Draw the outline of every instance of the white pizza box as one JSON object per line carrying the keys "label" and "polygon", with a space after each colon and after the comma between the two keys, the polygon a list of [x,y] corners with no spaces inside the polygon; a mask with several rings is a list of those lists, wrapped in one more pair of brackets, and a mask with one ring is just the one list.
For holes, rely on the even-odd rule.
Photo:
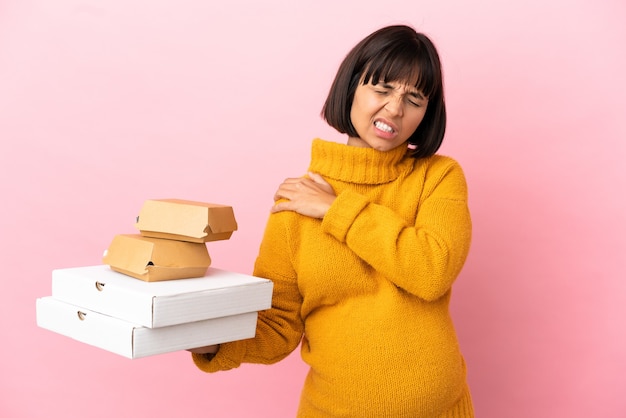
{"label": "white pizza box", "polygon": [[252,312],[157,328],[149,328],[60,301],[48,296],[36,299],[36,317],[38,326],[87,344],[133,359],[250,338],[254,337],[257,323],[257,312]]}
{"label": "white pizza box", "polygon": [[112,270],[106,265],[52,270],[52,295],[55,299],[150,328],[155,328],[263,310],[271,307],[273,284],[270,280],[209,267],[205,277],[151,282],[143,281]]}

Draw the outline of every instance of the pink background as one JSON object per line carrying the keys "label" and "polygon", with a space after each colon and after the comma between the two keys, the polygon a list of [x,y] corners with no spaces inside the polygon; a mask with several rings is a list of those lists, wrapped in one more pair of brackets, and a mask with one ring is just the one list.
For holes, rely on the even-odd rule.
{"label": "pink background", "polygon": [[293,417],[305,369],[297,353],[275,366],[246,365],[227,373],[207,375],[195,369],[185,351],[132,361],[35,327],[35,298],[50,294],[51,269],[97,264],[115,233],[134,232],[133,220],[145,199],[171,197],[231,204],[240,227],[230,240],[208,244],[214,266],[250,274],[275,187],[284,177],[301,175],[307,166],[312,137],[344,141],[322,123],[318,114],[338,64],[351,46],[373,30],[390,23],[408,23],[431,35],[440,50],[444,66],[450,124],[442,152],[456,157],[466,170],[476,233],[470,258],[455,287],[452,308],[466,360],[478,418],[626,417],[626,284],[624,266],[626,243],[626,144],[626,7],[623,1],[534,0],[514,3],[496,0],[460,1],[372,0],[348,1],[160,0],[90,1],[0,0],[0,154],[2,299],[0,321],[0,417],[174,417]]}

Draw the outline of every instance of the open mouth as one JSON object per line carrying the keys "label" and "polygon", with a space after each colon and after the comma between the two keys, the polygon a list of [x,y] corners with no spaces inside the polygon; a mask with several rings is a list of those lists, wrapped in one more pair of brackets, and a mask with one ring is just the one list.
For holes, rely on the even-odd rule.
{"label": "open mouth", "polygon": [[374,124],[375,127],[380,130],[389,133],[393,133],[394,131],[394,129],[392,127],[381,121],[375,121]]}

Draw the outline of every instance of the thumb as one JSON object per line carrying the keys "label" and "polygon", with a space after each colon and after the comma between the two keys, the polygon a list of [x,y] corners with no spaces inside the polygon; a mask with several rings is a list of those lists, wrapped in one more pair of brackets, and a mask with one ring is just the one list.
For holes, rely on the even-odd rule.
{"label": "thumb", "polygon": [[308,177],[314,181],[315,183],[322,184],[328,184],[322,176],[317,173],[313,172],[308,172]]}

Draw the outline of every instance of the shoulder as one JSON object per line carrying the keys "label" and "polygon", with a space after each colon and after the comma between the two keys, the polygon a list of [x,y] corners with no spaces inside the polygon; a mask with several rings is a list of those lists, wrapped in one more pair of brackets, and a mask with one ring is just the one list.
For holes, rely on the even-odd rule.
{"label": "shoulder", "polygon": [[422,159],[417,163],[421,162],[425,164],[430,168],[435,169],[439,169],[443,170],[450,169],[457,169],[461,170],[461,166],[457,160],[449,156],[438,154],[436,154]]}
{"label": "shoulder", "polygon": [[467,188],[465,174],[459,162],[453,158],[445,155],[436,154],[416,161],[416,166],[422,171],[426,188],[432,191],[436,188],[443,188],[454,190],[454,194],[458,194],[464,197]]}
{"label": "shoulder", "polygon": [[436,154],[431,156],[416,160],[415,167],[419,167],[425,172],[427,177],[439,175],[446,175],[449,173],[457,173],[463,177],[463,170],[459,162],[455,159],[449,156]]}

